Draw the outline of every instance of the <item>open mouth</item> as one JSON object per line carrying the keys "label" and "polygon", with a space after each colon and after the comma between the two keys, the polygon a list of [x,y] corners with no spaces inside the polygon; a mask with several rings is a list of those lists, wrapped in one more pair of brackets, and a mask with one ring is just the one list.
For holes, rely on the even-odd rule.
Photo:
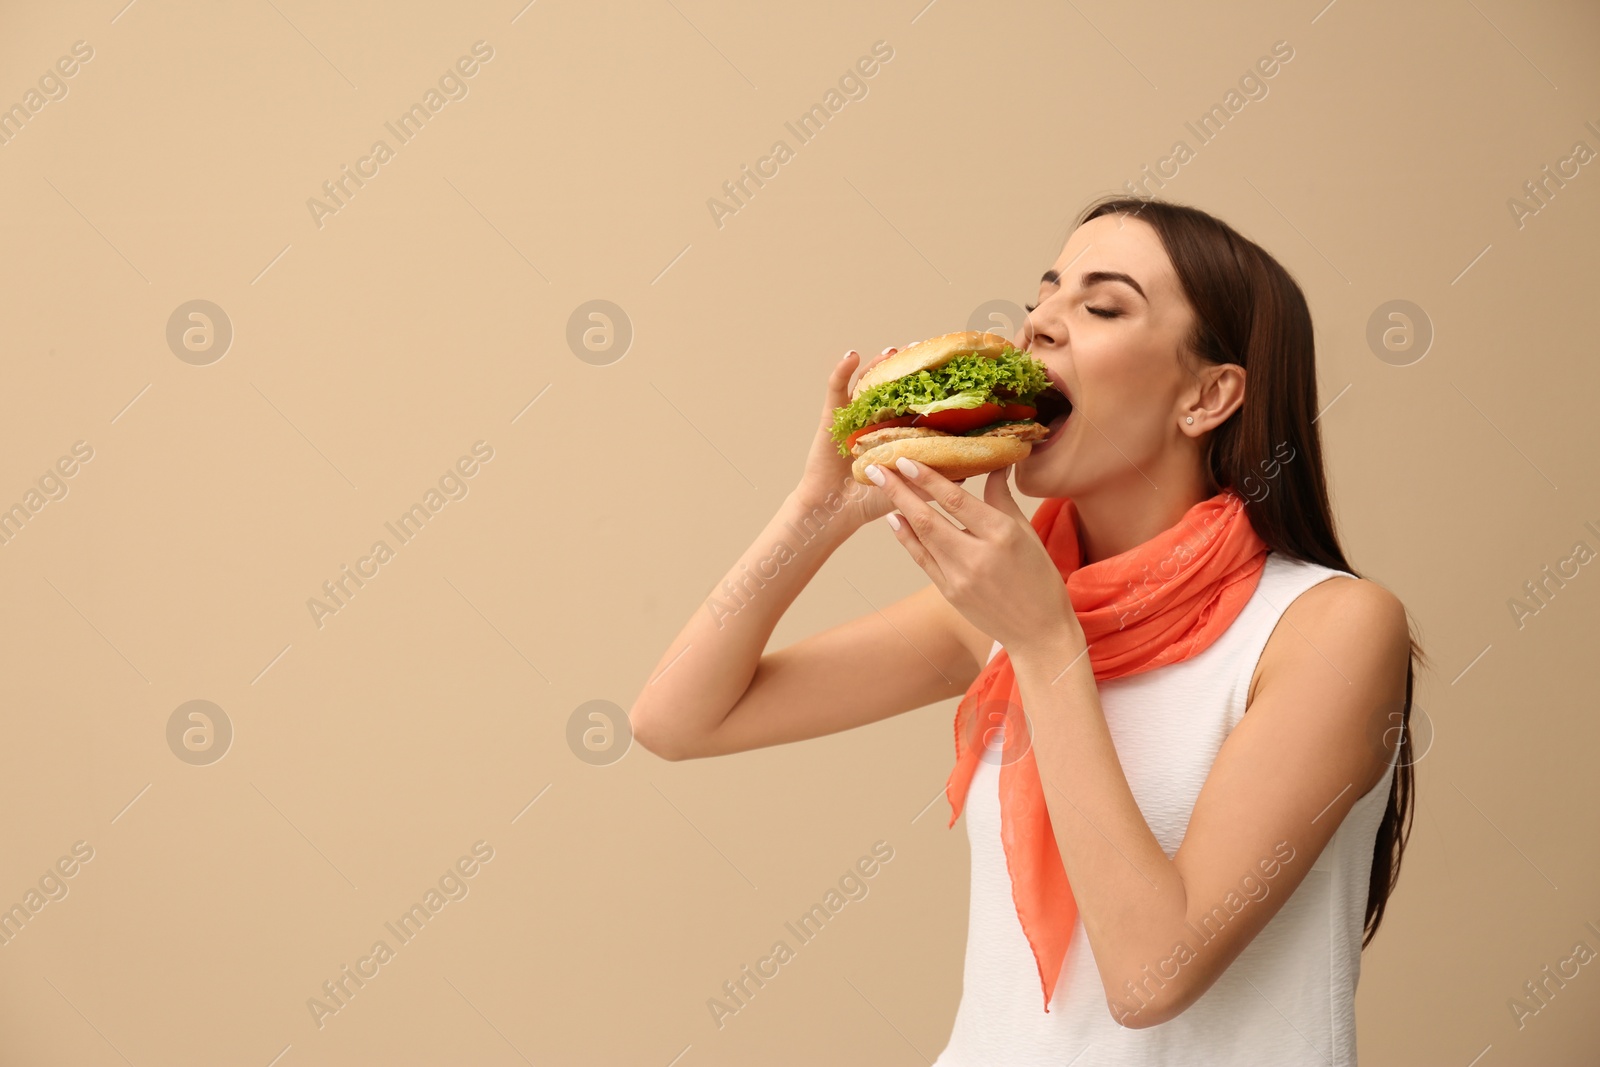
{"label": "open mouth", "polygon": [[1039,393],[1035,399],[1037,412],[1036,420],[1049,428],[1053,436],[1065,422],[1072,410],[1072,404],[1069,398],[1054,385]]}

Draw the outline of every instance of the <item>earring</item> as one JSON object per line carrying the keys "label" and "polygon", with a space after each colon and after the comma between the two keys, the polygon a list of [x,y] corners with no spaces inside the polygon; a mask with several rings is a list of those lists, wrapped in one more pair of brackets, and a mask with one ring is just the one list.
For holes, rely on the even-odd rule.
{"label": "earring", "polygon": [[1188,416],[1186,419],[1186,424],[1192,424],[1194,420],[1192,416]]}

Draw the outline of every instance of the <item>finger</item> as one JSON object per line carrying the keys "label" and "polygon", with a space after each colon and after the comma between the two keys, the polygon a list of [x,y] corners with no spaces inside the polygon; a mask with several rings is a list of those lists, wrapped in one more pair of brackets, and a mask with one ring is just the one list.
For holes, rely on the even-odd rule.
{"label": "finger", "polygon": [[827,392],[831,407],[841,406],[832,401],[845,399],[848,395],[847,387],[851,374],[859,361],[859,352],[850,349],[835,365],[828,379]]}
{"label": "finger", "polygon": [[862,368],[863,373],[875,365],[892,356],[902,350],[894,346],[890,346],[883,349],[879,354],[867,358],[863,361]]}
{"label": "finger", "polygon": [[859,360],[859,353],[851,349],[838,361],[830,373],[825,392],[826,393],[821,416],[821,427],[824,432],[833,426],[835,410],[849,403],[848,385],[851,374]]}
{"label": "finger", "polygon": [[[931,501],[932,497],[925,489],[921,487],[902,480],[901,484],[904,491],[915,494],[917,498],[923,501]],[[883,464],[873,464],[880,470],[884,469]],[[881,490],[883,487],[875,487]],[[871,487],[862,487],[865,488],[873,488]]]}
{"label": "finger", "polygon": [[[960,550],[960,539],[970,535],[959,529],[945,516],[934,510],[930,505],[936,494],[925,500],[917,490],[926,490],[914,480],[907,478],[899,464],[907,464],[921,476],[928,470],[925,466],[900,457],[894,466],[869,464],[865,472],[898,509],[922,545],[941,563]],[[963,490],[946,481],[955,493],[966,495]]]}
{"label": "finger", "polygon": [[906,549],[912,560],[926,572],[941,591],[945,590],[945,577],[943,569],[915,532],[902,513],[890,512],[885,518],[896,538]]}
{"label": "finger", "polygon": [[877,356],[863,358],[860,365],[860,373],[855,380],[859,381],[861,375],[864,375],[871,367],[892,355],[898,350],[892,346],[882,350]]}
{"label": "finger", "polygon": [[989,473],[984,488],[984,499],[991,507],[1019,522],[1031,525],[1031,521],[1023,512],[1010,491],[1009,477],[1013,468],[1009,466]]}
{"label": "finger", "polygon": [[[909,485],[922,489],[952,517],[974,534],[981,537],[991,535],[1005,520],[986,504],[926,464],[918,464],[903,456],[896,464]],[[941,546],[934,544],[936,550]]]}

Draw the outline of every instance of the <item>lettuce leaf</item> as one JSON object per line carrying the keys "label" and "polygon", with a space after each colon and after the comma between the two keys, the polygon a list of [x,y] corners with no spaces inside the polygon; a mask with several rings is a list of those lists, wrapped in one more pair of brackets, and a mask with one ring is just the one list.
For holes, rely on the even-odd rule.
{"label": "lettuce leaf", "polygon": [[926,403],[908,405],[909,410],[925,415],[945,410],[977,408],[986,402],[986,392],[972,389],[941,400],[930,401]]}
{"label": "lettuce leaf", "polygon": [[917,372],[867,389],[849,404],[835,410],[831,434],[842,456],[850,455],[846,442],[850,434],[868,425],[910,413],[918,413],[917,405],[929,405],[966,395],[976,396],[976,404],[961,400],[950,406],[967,407],[990,403],[1028,402],[1051,384],[1043,364],[1027,353],[1007,346],[997,358],[973,355],[957,356],[941,367]]}

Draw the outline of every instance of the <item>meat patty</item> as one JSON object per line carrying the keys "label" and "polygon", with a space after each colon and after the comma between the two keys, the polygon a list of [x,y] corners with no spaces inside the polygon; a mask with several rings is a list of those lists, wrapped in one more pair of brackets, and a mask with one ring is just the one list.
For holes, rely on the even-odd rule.
{"label": "meat patty", "polygon": [[898,426],[875,431],[862,435],[850,448],[851,455],[857,457],[873,447],[899,440],[935,436],[951,436],[940,431],[922,427]]}
{"label": "meat patty", "polygon": [[[942,431],[922,427],[898,426],[875,431],[861,436],[850,449],[851,456],[858,457],[871,448],[891,442],[908,439],[936,436],[953,436]],[[1011,437],[1026,442],[1039,441],[1049,436],[1048,428],[1036,421],[999,426],[972,436]]]}
{"label": "meat patty", "polygon": [[1012,437],[1022,441],[1031,442],[1041,440],[1049,436],[1049,429],[1044,425],[1037,422],[1017,423],[996,427],[974,436]]}

